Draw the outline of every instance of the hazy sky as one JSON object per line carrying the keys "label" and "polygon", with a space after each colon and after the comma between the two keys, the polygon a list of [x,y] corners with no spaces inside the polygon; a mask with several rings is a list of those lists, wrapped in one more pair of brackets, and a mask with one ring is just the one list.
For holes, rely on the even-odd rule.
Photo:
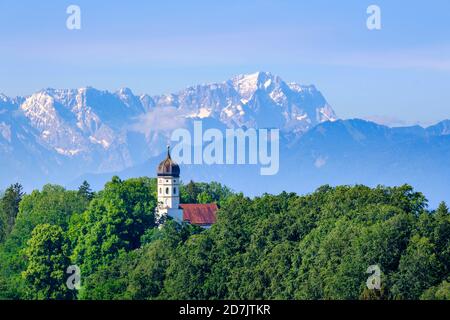
{"label": "hazy sky", "polygon": [[[288,81],[317,85],[340,117],[376,117],[398,121],[430,123],[450,116],[450,0],[419,1],[405,0],[352,0],[338,1],[236,0],[218,1],[214,0],[114,1],[41,1],[0,0],[0,91],[8,95],[26,95],[45,87],[68,88],[91,86],[101,89],[115,90],[121,87],[129,87],[136,93],[158,94],[177,91],[191,84],[223,81],[236,74],[253,72],[258,70],[269,71]],[[375,4],[381,8],[382,30],[370,31],[366,28],[367,6]],[[71,3],[81,7],[81,30],[67,30],[66,25],[66,9]]]}

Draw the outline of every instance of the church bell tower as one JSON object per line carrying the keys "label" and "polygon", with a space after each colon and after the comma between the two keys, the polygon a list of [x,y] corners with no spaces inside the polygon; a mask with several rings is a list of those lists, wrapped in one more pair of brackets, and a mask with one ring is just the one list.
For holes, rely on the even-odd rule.
{"label": "church bell tower", "polygon": [[158,205],[156,211],[156,219],[157,223],[163,223],[168,215],[179,222],[182,222],[183,218],[183,211],[180,207],[180,192],[179,188],[180,182],[180,167],[171,159],[170,148],[168,145],[166,159],[160,163],[157,169],[157,179]]}

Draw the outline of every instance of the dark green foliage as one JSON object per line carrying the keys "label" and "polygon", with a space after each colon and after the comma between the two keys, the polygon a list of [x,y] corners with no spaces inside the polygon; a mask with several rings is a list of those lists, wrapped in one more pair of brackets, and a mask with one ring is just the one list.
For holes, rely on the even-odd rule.
{"label": "dark green foliage", "polygon": [[78,190],[78,194],[82,197],[88,201],[91,201],[93,198],[95,194],[90,187],[89,183],[85,180],[80,186]]}
{"label": "dark green foliage", "polygon": [[183,203],[196,203],[198,195],[201,191],[199,191],[199,189],[196,183],[195,183],[191,180],[188,184],[184,186],[182,184],[181,189],[181,199]]}
{"label": "dark green foliage", "polygon": [[215,182],[208,183],[194,182],[192,180],[186,185],[181,185],[180,191],[182,203],[216,203],[222,205],[227,199],[233,195],[232,190],[227,187]]}
{"label": "dark green foliage", "polygon": [[0,298],[9,299],[16,299],[24,297],[24,282],[21,274],[26,268],[26,261],[23,249],[25,249],[35,227],[41,224],[48,224],[60,226],[65,233],[68,227],[68,224],[73,214],[83,212],[86,208],[87,202],[82,198],[78,196],[76,191],[69,191],[60,186],[52,185],[45,185],[41,191],[35,190],[31,194],[23,196],[19,206],[19,211],[13,228],[4,243],[0,245],[0,283],[4,283],[5,290],[0,291]]}
{"label": "dark green foliage", "polygon": [[62,228],[58,226],[53,226],[49,224],[43,224],[38,226],[33,230],[31,239],[28,242],[28,246],[24,252],[27,258],[27,267],[22,275],[25,280],[26,286],[26,298],[35,299],[69,299],[73,298],[73,291],[69,290],[66,284],[67,276],[66,271],[70,263],[68,256],[67,245]]}
{"label": "dark green foliage", "polygon": [[401,258],[398,270],[393,276],[392,296],[396,299],[417,299],[429,287],[437,285],[441,280],[439,276],[443,267],[438,260],[435,251],[435,247],[428,238],[419,237],[417,234],[411,240],[405,253]]}
{"label": "dark green foliage", "polygon": [[136,266],[138,255],[138,251],[126,252],[122,250],[116,255],[118,256],[107,265],[100,265],[94,273],[87,275],[83,273],[82,281],[82,287],[78,296],[79,299],[98,300],[107,300],[128,299],[132,297],[127,292],[128,283],[130,282],[129,276],[131,271],[133,271]]}
{"label": "dark green foliage", "polygon": [[199,193],[197,197],[197,203],[203,204],[212,203],[213,201],[212,197],[207,192],[203,191],[204,192]]}
{"label": "dark green foliage", "polygon": [[439,285],[428,289],[422,294],[421,299],[424,300],[450,300],[450,282],[446,281],[444,281]]}
{"label": "dark green foliage", "polygon": [[[20,273],[33,267],[27,261],[23,249],[37,224],[47,223],[61,227],[66,246],[71,253],[72,263],[80,265],[82,274],[82,288],[77,297],[81,299],[449,299],[450,259],[450,215],[447,207],[443,202],[436,211],[427,210],[427,202],[422,194],[413,190],[410,186],[370,188],[362,185],[333,187],[323,186],[311,194],[303,196],[285,192],[275,196],[267,194],[252,199],[233,192],[217,183],[191,183],[181,187],[182,202],[203,203],[215,202],[219,204],[218,222],[208,230],[185,224],[179,224],[169,219],[162,228],[156,228],[153,221],[156,202],[156,179],[139,178],[123,181],[116,177],[89,201],[84,192],[70,192],[56,186],[47,186],[23,198],[15,226],[0,249],[0,298],[26,298],[27,289]],[[378,265],[381,271],[381,290],[367,289],[368,266]],[[62,252],[57,245],[53,252]],[[33,298],[48,297],[42,294]]]}
{"label": "dark green foliage", "polygon": [[127,252],[121,250],[118,255],[111,263],[102,265],[94,272],[85,279],[83,288],[80,294],[80,299],[137,299],[141,300],[158,298],[163,288],[166,270],[169,266],[175,249],[178,245],[183,243],[191,236],[200,232],[199,228],[185,224],[179,224],[169,220],[162,229],[154,228],[148,229],[146,234],[141,238],[145,239],[141,248]]}
{"label": "dark green foliage", "polygon": [[[426,211],[427,203],[425,198],[408,186],[393,188],[380,187],[373,189],[363,186],[333,188],[324,186],[311,195],[300,197],[294,194],[283,193],[277,196],[267,195],[253,200],[237,195],[227,199],[221,207],[218,223],[206,232],[188,239],[184,245],[177,247],[167,271],[161,297],[173,299],[380,299],[418,299],[425,290],[438,284],[449,275],[441,261],[447,259],[446,247],[437,243],[447,243],[448,233],[442,225],[450,221],[445,214],[434,214]],[[381,270],[382,290],[367,290],[367,267],[378,264]],[[424,214],[431,223],[426,229],[421,226]]]}
{"label": "dark green foliage", "polygon": [[10,234],[14,226],[19,209],[19,204],[24,194],[23,192],[23,188],[18,182],[8,187],[5,191],[0,200],[0,241],[9,234]]}
{"label": "dark green foliage", "polygon": [[[4,211],[0,209],[0,244],[4,241],[6,237],[7,225],[6,218],[3,212]],[[4,193],[0,192],[0,199],[4,198],[3,197],[3,194]],[[0,283],[0,287],[1,289],[1,285]]]}
{"label": "dark green foliage", "polygon": [[154,226],[154,210],[156,205],[155,192],[156,185],[154,180],[146,178],[132,179],[122,181],[118,177],[114,177],[111,182],[106,183],[104,190],[99,193],[91,202],[88,209],[83,214],[81,218],[77,217],[71,226],[70,235],[71,241],[74,245],[74,259],[81,267],[84,274],[92,274],[98,267],[109,264],[118,254],[120,250],[129,251],[140,247],[140,239],[146,230]]}

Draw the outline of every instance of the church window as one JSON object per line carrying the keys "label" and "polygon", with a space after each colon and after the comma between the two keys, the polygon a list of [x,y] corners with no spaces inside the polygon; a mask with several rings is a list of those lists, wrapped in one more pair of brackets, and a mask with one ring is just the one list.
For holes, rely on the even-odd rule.
{"label": "church window", "polygon": [[167,186],[166,190],[166,194],[169,194],[169,188]]}
{"label": "church window", "polygon": [[174,186],[173,192],[174,190],[174,195],[176,195],[176,188]]}

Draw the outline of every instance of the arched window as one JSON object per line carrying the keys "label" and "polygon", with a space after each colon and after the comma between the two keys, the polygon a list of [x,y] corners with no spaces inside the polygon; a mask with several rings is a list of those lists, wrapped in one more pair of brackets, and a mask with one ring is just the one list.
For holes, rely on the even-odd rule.
{"label": "arched window", "polygon": [[169,188],[167,186],[166,190],[166,194],[169,194]]}
{"label": "arched window", "polygon": [[176,190],[175,186],[173,190],[174,194],[175,196],[176,194]]}
{"label": "arched window", "polygon": [[159,193],[162,194],[162,188],[159,188]]}

